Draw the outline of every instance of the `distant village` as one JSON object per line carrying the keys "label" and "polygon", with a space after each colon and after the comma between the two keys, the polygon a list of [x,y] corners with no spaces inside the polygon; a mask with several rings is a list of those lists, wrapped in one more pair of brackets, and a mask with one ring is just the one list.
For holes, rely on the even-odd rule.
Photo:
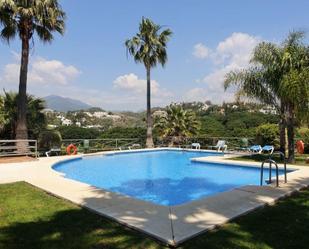
{"label": "distant village", "polygon": [[[51,109],[44,109],[44,113],[46,114],[48,120],[48,124],[50,128],[55,128],[61,126],[75,126],[83,128],[95,128],[101,130],[109,126],[113,126],[131,119],[136,119],[136,116],[131,113],[127,113],[123,112],[116,113],[105,111],[99,108],[91,108],[87,110],[72,111],[64,112],[55,111]],[[210,103],[210,100],[205,102],[175,103],[172,104],[180,105],[186,109],[192,109],[193,111],[200,112],[216,113],[224,115],[227,110],[238,111],[255,112],[259,112],[265,114],[271,114],[276,115],[277,111],[274,107],[268,106],[264,106],[256,104],[234,103],[225,103],[221,105],[215,105]],[[166,115],[165,108],[153,108],[153,118],[160,117]],[[139,116],[143,116],[141,112]]]}

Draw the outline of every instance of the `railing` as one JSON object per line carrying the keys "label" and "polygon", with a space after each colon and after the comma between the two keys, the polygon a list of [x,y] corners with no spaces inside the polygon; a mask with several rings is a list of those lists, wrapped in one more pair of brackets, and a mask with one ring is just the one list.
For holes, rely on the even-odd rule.
{"label": "railing", "polygon": [[273,160],[272,157],[274,154],[278,154],[282,157],[284,158],[284,175],[285,179],[284,180],[286,184],[287,182],[287,174],[286,159],[284,153],[283,153],[279,151],[277,152],[273,152],[275,153],[270,154],[269,158],[262,162],[261,166],[260,183],[261,187],[263,185],[263,181],[264,165],[265,163],[269,163],[269,183],[272,183],[272,165],[275,165],[276,173],[276,185],[278,188],[279,184],[279,169],[276,161]]}
{"label": "railing", "polygon": [[[225,140],[228,147],[228,150],[240,150],[246,148],[247,148],[252,145],[256,143],[255,142],[253,138],[235,137],[189,137],[191,138],[186,137],[188,138],[183,138],[178,141],[174,145],[174,146],[179,147],[190,147],[192,143],[198,143],[200,144],[202,149],[206,149],[216,145],[219,140]],[[156,138],[155,140],[155,144],[157,147],[164,146],[168,146],[173,138],[169,137],[167,138]]]}
{"label": "railing", "polygon": [[0,140],[0,157],[17,156],[27,156],[31,155],[37,157],[38,153],[37,152],[37,141],[35,140]]}
{"label": "railing", "polygon": [[[61,149],[62,154],[66,154],[65,149],[69,144],[73,144],[77,146],[78,152],[85,153],[90,153],[102,151],[113,150],[122,150],[136,148],[145,148],[145,139],[137,138],[118,138],[116,139],[66,139],[62,140]],[[253,140],[249,138],[244,142],[244,138],[226,137],[193,137],[191,138],[182,138],[172,145],[175,147],[190,148],[192,143],[199,143],[202,149],[206,149],[212,146],[216,145],[218,140],[225,140],[228,146],[228,150],[235,149],[243,147],[248,147],[248,145],[252,144]],[[31,155],[38,156],[37,140],[0,140],[0,156],[8,156]],[[154,138],[155,146],[158,147],[164,147],[171,146],[171,137],[167,138]],[[42,151],[40,151],[43,155]]]}
{"label": "railing", "polygon": [[62,142],[62,150],[65,151],[65,149],[69,144],[73,144],[77,147],[79,152],[88,153],[98,152],[100,151],[115,150],[130,149],[133,145],[133,147],[140,148],[144,147],[142,141],[138,138],[120,138],[118,139],[63,139]]}

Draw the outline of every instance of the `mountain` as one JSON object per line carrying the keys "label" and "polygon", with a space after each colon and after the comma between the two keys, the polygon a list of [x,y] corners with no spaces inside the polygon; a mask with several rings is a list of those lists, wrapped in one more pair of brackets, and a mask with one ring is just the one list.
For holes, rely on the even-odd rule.
{"label": "mountain", "polygon": [[73,111],[92,108],[90,105],[78,100],[65,97],[63,97],[55,95],[49,95],[51,96],[44,97],[44,99],[46,102],[46,108],[62,112]]}

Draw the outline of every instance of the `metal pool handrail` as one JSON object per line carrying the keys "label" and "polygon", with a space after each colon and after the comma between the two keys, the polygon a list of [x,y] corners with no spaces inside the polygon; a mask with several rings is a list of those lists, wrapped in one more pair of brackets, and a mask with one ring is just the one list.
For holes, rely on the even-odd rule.
{"label": "metal pool handrail", "polygon": [[275,153],[280,155],[283,156],[284,160],[284,169],[285,183],[287,183],[287,174],[286,159],[284,153],[278,151],[271,154],[270,154],[269,158],[263,161],[261,165],[261,166],[260,185],[262,186],[263,185],[263,181],[264,165],[265,163],[269,163],[269,183],[273,182],[272,181],[271,179],[272,173],[272,164],[274,164],[276,168],[276,185],[278,188],[279,184],[279,169],[276,161],[273,160],[272,157]]}

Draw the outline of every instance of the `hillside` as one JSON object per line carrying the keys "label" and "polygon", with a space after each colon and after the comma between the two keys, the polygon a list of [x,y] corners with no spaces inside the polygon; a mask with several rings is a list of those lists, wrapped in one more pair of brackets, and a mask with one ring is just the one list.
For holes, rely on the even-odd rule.
{"label": "hillside", "polygon": [[79,110],[92,108],[92,106],[83,102],[79,100],[59,96],[55,95],[49,95],[51,96],[44,97],[44,99],[46,102],[46,108],[62,112],[75,111]]}

